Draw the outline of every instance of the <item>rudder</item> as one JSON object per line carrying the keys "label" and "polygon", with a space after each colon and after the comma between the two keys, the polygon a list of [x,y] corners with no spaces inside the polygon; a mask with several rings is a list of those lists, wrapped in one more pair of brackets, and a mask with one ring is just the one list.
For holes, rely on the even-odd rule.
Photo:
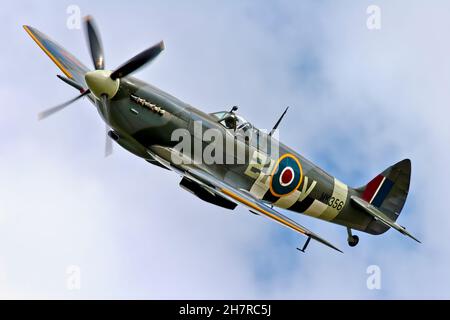
{"label": "rudder", "polygon": [[404,206],[409,190],[411,174],[411,162],[409,159],[405,159],[390,167],[376,177],[365,186],[358,189],[361,193],[361,198],[378,208],[395,222]]}

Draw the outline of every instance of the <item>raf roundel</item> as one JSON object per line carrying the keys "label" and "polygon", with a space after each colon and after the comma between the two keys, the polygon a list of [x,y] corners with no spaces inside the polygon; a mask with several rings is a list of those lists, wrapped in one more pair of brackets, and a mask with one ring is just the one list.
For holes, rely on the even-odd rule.
{"label": "raf roundel", "polygon": [[285,167],[280,175],[279,180],[281,186],[286,187],[290,185],[294,179],[295,178],[295,174],[292,168],[290,167]]}
{"label": "raf roundel", "polygon": [[290,154],[285,154],[280,158],[275,166],[271,176],[270,189],[271,193],[276,196],[282,197],[288,195],[298,189],[302,181],[303,177],[303,173],[301,165],[298,159],[294,156]]}

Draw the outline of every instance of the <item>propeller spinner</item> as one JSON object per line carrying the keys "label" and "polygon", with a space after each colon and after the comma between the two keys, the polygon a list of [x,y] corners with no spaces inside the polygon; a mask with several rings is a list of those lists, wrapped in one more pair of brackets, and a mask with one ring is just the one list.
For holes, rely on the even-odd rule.
{"label": "propeller spinner", "polygon": [[[85,78],[86,84],[88,88],[76,97],[62,104],[42,112],[39,115],[39,119],[41,120],[65,108],[88,94],[92,94],[98,100],[106,120],[106,131],[109,132],[109,110],[110,106],[109,102],[117,93],[120,87],[120,79],[131,74],[152,61],[165,49],[164,42],[162,41],[133,57],[114,71],[105,70],[105,62],[103,48],[100,36],[94,21],[90,15],[85,18],[85,29],[88,41],[88,45],[95,70],[86,73]],[[105,148],[105,156],[112,154],[112,141],[107,137]]]}

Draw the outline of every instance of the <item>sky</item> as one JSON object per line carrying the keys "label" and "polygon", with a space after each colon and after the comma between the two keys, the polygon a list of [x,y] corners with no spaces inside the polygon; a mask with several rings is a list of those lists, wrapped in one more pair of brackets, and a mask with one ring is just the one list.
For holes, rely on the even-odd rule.
{"label": "sky", "polygon": [[[447,202],[449,196],[450,130],[447,119],[450,115],[450,45],[447,39],[449,3],[445,1],[195,1],[72,1],[16,1],[2,4],[0,37],[5,45],[1,53],[0,180],[0,298],[5,299],[126,299],[450,299],[450,218]],[[179,187],[180,176],[150,165],[116,146],[113,157],[103,158],[104,124],[91,104],[82,100],[44,122],[37,121],[38,112],[74,97],[75,91],[55,78],[58,70],[21,28],[26,23],[48,34],[87,65],[91,65],[83,31],[67,28],[67,9],[71,4],[80,8],[82,15],[94,15],[103,39],[107,67],[113,69],[142,50],[163,39],[167,48],[156,61],[135,75],[208,113],[239,105],[241,114],[258,127],[270,129],[286,106],[291,107],[280,128],[281,140],[349,186],[362,186],[387,167],[407,157],[413,161],[410,195],[398,221],[424,242],[420,245],[392,230],[378,237],[357,232],[361,242],[355,249],[347,246],[345,228],[297,214],[286,214],[339,246],[345,253],[339,254],[317,243],[311,243],[305,256],[295,249],[305,240],[291,231],[240,208],[232,212],[204,203]],[[381,29],[373,30],[367,28],[367,7],[374,4],[380,9]],[[367,285],[369,266],[379,267],[380,288],[371,290]],[[71,286],[75,269],[77,286]]]}

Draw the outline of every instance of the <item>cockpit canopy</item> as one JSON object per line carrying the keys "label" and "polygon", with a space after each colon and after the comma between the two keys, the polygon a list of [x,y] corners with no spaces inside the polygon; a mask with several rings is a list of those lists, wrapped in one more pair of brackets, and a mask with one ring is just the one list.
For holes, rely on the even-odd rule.
{"label": "cockpit canopy", "polygon": [[270,145],[272,140],[270,136],[266,133],[261,131],[255,127],[241,116],[233,112],[229,111],[222,111],[210,114],[218,120],[216,121],[232,133],[236,138],[241,139],[246,143],[256,148],[262,152],[267,153],[268,147],[273,148]]}
{"label": "cockpit canopy", "polygon": [[254,127],[246,120],[243,117],[232,112],[226,111],[222,111],[220,112],[212,113],[211,115],[216,118],[218,122],[226,128],[238,132],[246,132]]}

